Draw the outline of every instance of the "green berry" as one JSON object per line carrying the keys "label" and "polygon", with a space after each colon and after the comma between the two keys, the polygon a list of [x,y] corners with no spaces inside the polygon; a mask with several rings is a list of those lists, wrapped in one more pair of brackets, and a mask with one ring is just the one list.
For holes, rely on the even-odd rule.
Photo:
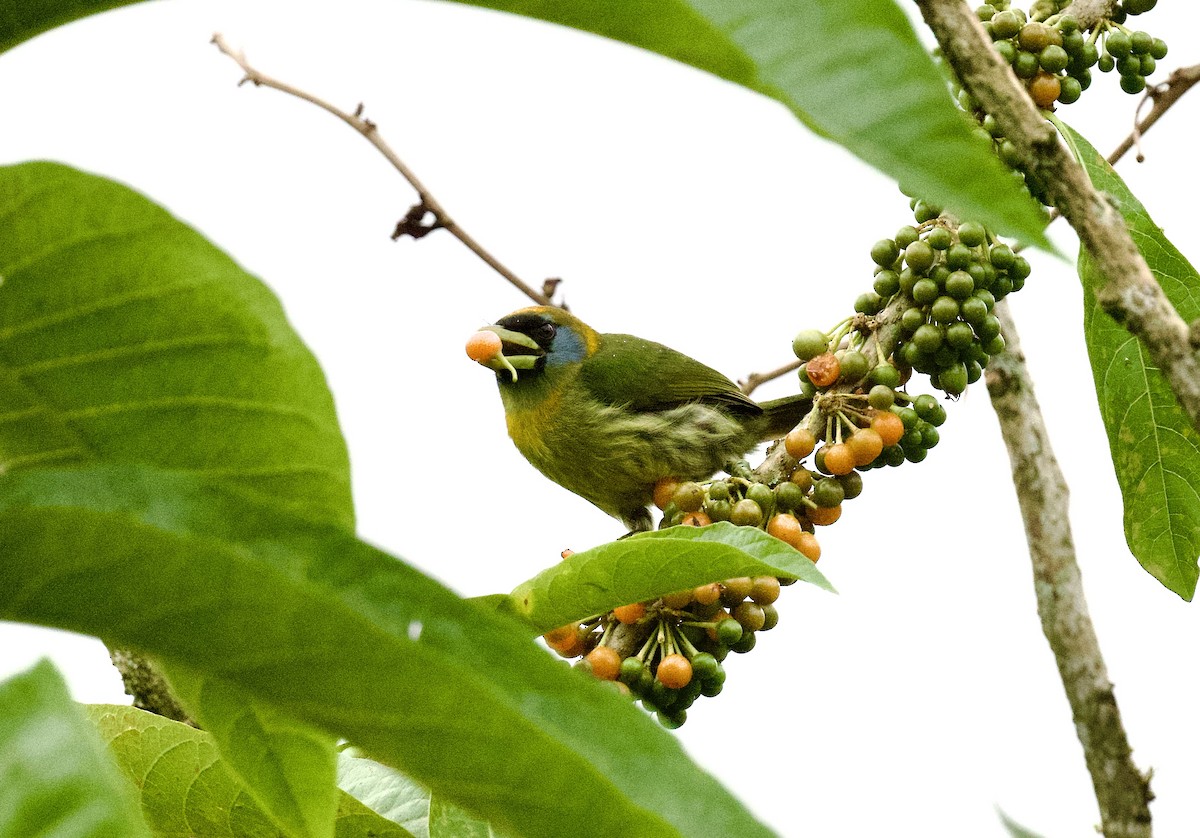
{"label": "green berry", "polygon": [[1156,68],[1156,60],[1149,54],[1144,54],[1140,56],[1140,74],[1144,76],[1148,76],[1153,74]]}
{"label": "green berry", "polygon": [[642,660],[634,656],[631,656],[624,659],[620,665],[619,680],[632,687],[637,682],[643,671],[644,665]]}
{"label": "green berry", "polygon": [[837,479],[830,477],[820,479],[814,483],[812,494],[812,500],[818,507],[832,508],[841,504],[844,499],[845,494],[843,486]]}
{"label": "green berry", "polygon": [[900,249],[905,249],[912,243],[918,240],[920,236],[918,231],[914,226],[907,225],[900,228],[897,232],[894,241]]}
{"label": "green berry", "polygon": [[949,296],[941,296],[934,301],[929,312],[934,322],[943,324],[947,324],[954,321],[959,316],[959,304],[955,299]]}
{"label": "green berry", "polygon": [[936,446],[940,440],[940,433],[934,426],[927,424],[921,427],[922,447],[928,449]]}
{"label": "green berry", "polygon": [[1123,77],[1140,76],[1141,66],[1141,57],[1132,54],[1128,54],[1117,59],[1116,67],[1119,74]]}
{"label": "green berry", "polygon": [[889,363],[883,363],[873,367],[867,378],[867,383],[872,386],[881,385],[894,389],[900,385],[901,379],[900,373],[895,366]]}
{"label": "green berry", "polygon": [[730,519],[735,525],[757,527],[761,526],[763,519],[763,510],[755,501],[745,498],[733,506]]}
{"label": "green berry", "polygon": [[728,500],[731,494],[729,484],[724,481],[713,481],[708,488],[708,497],[710,501],[717,501]]}
{"label": "green berry", "polygon": [[1068,76],[1060,80],[1060,92],[1057,100],[1063,104],[1071,104],[1075,102],[1080,98],[1083,88],[1080,81],[1076,78]]}
{"label": "green berry", "polygon": [[983,344],[983,349],[989,356],[998,354],[1004,350],[1006,345],[1002,334],[997,334]]}
{"label": "green berry", "polygon": [[1021,31],[1022,22],[1015,12],[1006,10],[996,13],[990,20],[992,27],[993,36],[999,39],[1007,39],[1015,36]]}
{"label": "green berry", "polygon": [[906,460],[910,462],[917,463],[921,462],[927,457],[928,451],[924,448],[917,447],[906,450],[902,449]]}
{"label": "green berry", "polygon": [[945,340],[948,345],[957,350],[961,350],[972,344],[975,340],[975,335],[969,323],[965,322],[955,322],[948,326],[946,332]]}
{"label": "green berry", "polygon": [[946,414],[944,409],[934,396],[927,394],[921,394],[914,402],[914,409],[919,418],[935,426],[940,426],[945,420]]}
{"label": "green berry", "polygon": [[1131,37],[1119,30],[1115,30],[1110,33],[1105,42],[1105,47],[1108,53],[1115,58],[1119,58],[1130,54],[1132,47]]}
{"label": "green berry", "polygon": [[1026,79],[1030,79],[1036,75],[1040,66],[1037,55],[1028,51],[1020,50],[1017,53],[1012,65],[1015,73],[1019,78]]}
{"label": "green berry", "polygon": [[934,249],[939,251],[943,251],[950,247],[953,242],[953,237],[949,229],[939,226],[933,228],[928,234],[926,238],[927,243]]}
{"label": "green berry", "polygon": [[895,400],[895,393],[893,388],[883,384],[879,384],[872,387],[868,394],[868,402],[870,406],[879,410],[885,410],[890,409]]}
{"label": "green berry", "polygon": [[991,262],[995,268],[1002,270],[1007,270],[1013,263],[1015,255],[1009,246],[1003,243],[997,243],[992,245],[989,254]]}
{"label": "green berry", "polygon": [[960,310],[961,317],[969,324],[973,325],[982,321],[988,315],[988,309],[984,301],[975,295],[973,295],[961,303]]}
{"label": "green berry", "polygon": [[1010,275],[1022,279],[1027,278],[1031,271],[1031,267],[1027,260],[1022,256],[1017,255],[1014,259],[1013,263],[1009,271]]}
{"label": "green berry", "polygon": [[1071,58],[1063,47],[1051,44],[1047,46],[1039,53],[1038,58],[1039,63],[1043,70],[1052,74],[1057,74],[1066,68]]}
{"label": "green berry", "polygon": [[953,395],[959,395],[964,392],[967,386],[967,373],[964,363],[958,362],[941,370],[938,376],[938,385],[947,393]]}
{"label": "green berry", "polygon": [[942,329],[932,324],[924,324],[914,333],[911,344],[921,352],[928,354],[935,352],[942,346],[943,340]]}
{"label": "green berry", "polygon": [[725,618],[717,625],[716,630],[718,642],[726,646],[731,646],[740,640],[743,635],[743,629],[741,624],[736,620],[732,618]]}
{"label": "green berry", "polygon": [[900,279],[898,274],[894,271],[886,268],[875,275],[873,287],[875,293],[881,298],[889,298],[895,294],[900,290]]}
{"label": "green berry", "polygon": [[959,243],[954,245],[946,252],[945,261],[946,268],[950,271],[964,270],[972,261],[973,256],[969,248],[963,244]]}
{"label": "green berry", "polygon": [[1142,31],[1135,31],[1130,39],[1131,53],[1139,55],[1144,55],[1149,54],[1153,46],[1154,39],[1148,32]]}
{"label": "green berry", "polygon": [[743,654],[752,650],[756,644],[756,633],[752,632],[745,632],[740,640],[730,645],[730,650],[739,654]]}
{"label": "green berry", "polygon": [[1155,60],[1161,60],[1167,56],[1168,52],[1168,46],[1164,40],[1155,38],[1149,53]]}
{"label": "green berry", "polygon": [[877,264],[883,267],[889,267],[895,262],[899,255],[899,249],[895,241],[890,239],[881,239],[872,246],[870,253],[872,260]]}
{"label": "green berry", "polygon": [[[1062,41],[1062,48],[1069,56],[1072,59],[1083,55],[1088,44],[1086,39],[1083,34],[1076,29],[1070,32],[1063,30]],[[1062,29],[1060,20],[1060,31]]]}
{"label": "green berry", "polygon": [[705,652],[701,652],[691,658],[691,662],[694,680],[709,680],[714,678],[722,669],[719,663],[712,654]]}
{"label": "green berry", "polygon": [[932,303],[939,296],[940,292],[937,282],[929,278],[923,278],[914,284],[912,295],[914,301],[921,305]]}
{"label": "green berry", "polygon": [[899,444],[891,446],[885,447],[879,459],[884,461],[885,464],[890,467],[896,467],[902,465],[905,461],[905,456],[903,448]]}
{"label": "green berry", "polygon": [[873,315],[879,312],[883,306],[883,301],[880,296],[872,291],[859,295],[855,302],[855,311],[867,315]]}
{"label": "green berry", "polygon": [[971,274],[965,271],[959,270],[953,272],[947,279],[945,285],[945,289],[948,295],[957,300],[964,300],[970,296],[975,291],[975,282]]}
{"label": "green berry", "polygon": [[[902,408],[896,412],[906,430],[913,429],[921,419],[914,406],[907,408]],[[932,402],[936,405],[936,399]]]}
{"label": "green berry", "polygon": [[1096,65],[1101,72],[1111,72],[1115,67],[1115,60],[1109,53],[1105,52],[1100,55]]}
{"label": "green berry", "polygon": [[942,209],[941,207],[923,200],[918,200],[914,209],[914,218],[920,223],[932,220],[940,216]]}
{"label": "green berry", "polygon": [[804,503],[805,492],[800,486],[790,481],[786,481],[779,484],[775,489],[775,507],[781,511],[792,511],[798,509]]}
{"label": "green berry", "polygon": [[753,483],[746,492],[746,498],[758,506],[764,519],[769,516],[774,509],[775,495],[772,489],[764,483]]}
{"label": "green berry", "polygon": [[961,242],[968,247],[975,247],[983,244],[986,240],[986,230],[983,225],[976,222],[963,222],[959,228],[959,237]]}
{"label": "green berry", "polygon": [[906,265],[914,271],[914,273],[924,275],[933,266],[935,257],[933,248],[927,242],[918,240],[906,247],[904,256]]}
{"label": "green berry", "polygon": [[1011,40],[999,40],[994,42],[993,46],[997,52],[1006,63],[1012,64],[1017,54],[1017,48]]}
{"label": "green berry", "polygon": [[829,336],[817,329],[808,329],[798,333],[793,340],[792,348],[798,359],[805,361],[822,354],[828,350]]}
{"label": "green berry", "polygon": [[840,376],[842,381],[848,383],[856,383],[865,377],[870,370],[870,361],[860,352],[856,350],[847,350],[840,357]]}
{"label": "green berry", "polygon": [[974,327],[977,335],[982,342],[985,343],[1001,333],[1001,327],[999,319],[993,314],[989,314],[979,325]]}

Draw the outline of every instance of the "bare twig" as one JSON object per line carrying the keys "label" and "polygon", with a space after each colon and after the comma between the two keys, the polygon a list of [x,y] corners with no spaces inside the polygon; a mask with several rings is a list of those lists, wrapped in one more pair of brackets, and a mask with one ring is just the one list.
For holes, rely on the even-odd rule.
{"label": "bare twig", "polygon": [[[543,305],[554,305],[548,297],[531,287],[505,266],[456,223],[440,203],[409,168],[379,135],[376,124],[362,116],[363,105],[359,104],[353,113],[346,112],[312,94],[266,75],[251,66],[240,51],[231,49],[220,33],[212,35],[212,44],[238,64],[245,74],[239,85],[249,82],[255,85],[271,88],[309,102],[339,118],[367,139],[409,183],[418,194],[419,200],[398,224],[393,234],[393,239],[408,235],[418,239],[435,229],[444,228],[510,283],[533,301]],[[432,222],[425,222],[426,216],[432,216]]]}
{"label": "bare twig", "polygon": [[1037,605],[1044,633],[1053,652],[1071,709],[1101,812],[1103,834],[1108,838],[1148,838],[1151,834],[1151,820],[1148,804],[1153,798],[1148,778],[1136,767],[1086,603],[1068,517],[1068,489],[1050,445],[1043,418],[1020,347],[1017,331],[1005,301],[996,304],[995,313],[1000,318],[1007,349],[989,361],[985,379],[1008,452],[1032,561]]}
{"label": "bare twig", "polygon": [[935,35],[945,56],[970,94],[994,117],[1006,136],[1016,144],[1022,169],[1035,174],[1046,187],[1048,196],[1079,235],[1080,241],[1092,256],[1106,281],[1095,293],[1101,307],[1141,341],[1195,428],[1200,428],[1200,357],[1188,342],[1188,327],[1168,300],[1133,241],[1119,212],[1093,186],[1083,169],[1061,142],[1053,126],[1040,114],[1013,73],[990,44],[972,8],[958,0],[916,0],[923,16]]}
{"label": "bare twig", "polygon": [[762,384],[780,377],[799,368],[803,362],[796,360],[764,373],[752,373],[738,383],[744,395],[749,395]]}
{"label": "bare twig", "polygon": [[[1147,89],[1144,97],[1139,104],[1137,113],[1141,112],[1142,106],[1148,101],[1153,103],[1151,109],[1144,118],[1139,121],[1135,118],[1135,125],[1131,133],[1107,158],[1110,165],[1114,165],[1133,147],[1139,143],[1141,135],[1145,133],[1186,93],[1200,81],[1200,64],[1175,69],[1165,82]],[[1139,150],[1136,158],[1140,163],[1144,159]]]}

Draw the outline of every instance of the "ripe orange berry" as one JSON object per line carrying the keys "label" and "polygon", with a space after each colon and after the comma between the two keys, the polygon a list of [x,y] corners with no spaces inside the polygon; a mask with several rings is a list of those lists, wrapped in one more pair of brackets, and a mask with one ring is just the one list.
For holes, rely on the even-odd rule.
{"label": "ripe orange berry", "polygon": [[[884,446],[881,435],[872,428],[862,428],[851,435],[846,442],[853,455],[855,466],[864,466],[874,461],[880,454]],[[828,452],[825,459],[828,466]]]}
{"label": "ripe orange berry", "polygon": [[855,468],[855,457],[849,446],[844,443],[835,443],[824,447],[824,464],[831,474],[838,475],[846,475]]}
{"label": "ripe orange berry", "polygon": [[471,335],[466,344],[466,352],[469,358],[477,362],[484,362],[501,353],[503,344],[501,338],[494,331],[482,330]]}
{"label": "ripe orange berry", "polygon": [[796,546],[799,551],[808,558],[815,563],[820,558],[821,552],[821,548],[814,534],[804,532]]}
{"label": "ripe orange berry", "polygon": [[795,459],[800,460],[812,453],[816,443],[814,434],[805,428],[795,428],[785,436],[785,447],[789,455]]}
{"label": "ripe orange berry", "polygon": [[573,555],[574,555],[574,551],[568,548],[561,551],[560,555],[562,559],[566,559]]}
{"label": "ripe orange berry", "polygon": [[597,646],[585,658],[591,665],[592,674],[599,679],[608,681],[615,680],[620,671],[621,657],[616,650],[607,646]]}
{"label": "ripe orange berry", "polygon": [[679,689],[686,686],[692,680],[692,665],[686,657],[680,654],[671,654],[662,659],[658,665],[656,676],[659,681],[665,686],[672,689]]}
{"label": "ripe orange berry", "polygon": [[1061,92],[1061,82],[1057,76],[1042,72],[1032,79],[1028,85],[1029,94],[1040,108],[1051,108]]}
{"label": "ripe orange berry", "polygon": [[581,632],[577,632],[562,645],[551,646],[562,658],[573,658],[584,654],[586,650],[586,635]]}
{"label": "ripe orange berry", "polygon": [[617,607],[613,609],[613,616],[620,622],[627,625],[635,623],[645,615],[646,608],[643,603],[639,602]]}
{"label": "ripe orange berry", "polygon": [[840,518],[841,512],[841,505],[833,507],[825,508],[810,508],[807,512],[807,516],[812,523],[819,526],[824,526],[829,525],[835,522]]}
{"label": "ripe orange berry", "polygon": [[673,592],[662,597],[662,602],[665,607],[679,610],[686,609],[693,601],[694,588]]}
{"label": "ripe orange berry", "polygon": [[797,518],[789,513],[780,513],[771,517],[766,529],[767,533],[795,547],[799,535],[804,532]]}
{"label": "ripe orange berry", "polygon": [[810,381],[816,388],[825,388],[835,383],[841,375],[840,362],[833,353],[827,352],[808,361],[805,368]]}
{"label": "ripe orange berry", "polygon": [[708,514],[702,511],[697,511],[686,514],[680,522],[680,526],[689,526],[698,527],[710,525],[712,521]]}
{"label": "ripe orange berry", "polygon": [[905,432],[903,423],[899,416],[889,411],[881,411],[872,419],[871,427],[880,437],[882,442],[885,447],[897,444]]}
{"label": "ripe orange berry", "polygon": [[657,508],[664,511],[670,503],[680,484],[678,479],[671,477],[666,477],[657,481],[654,486],[653,495],[653,501]]}
{"label": "ripe orange berry", "polygon": [[579,633],[579,623],[571,623],[551,630],[543,635],[543,638],[548,645],[553,648],[570,643]]}

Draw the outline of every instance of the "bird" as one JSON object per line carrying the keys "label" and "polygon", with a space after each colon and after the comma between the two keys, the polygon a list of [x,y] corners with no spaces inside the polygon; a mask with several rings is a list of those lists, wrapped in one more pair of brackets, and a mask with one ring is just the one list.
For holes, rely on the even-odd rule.
{"label": "bird", "polygon": [[554,306],[534,306],[518,310],[477,331],[467,342],[467,356],[495,372],[510,437],[521,454],[543,475],[621,521],[633,533],[653,528],[650,510],[655,484],[663,478],[701,481],[744,456],[761,442],[785,435],[809,410],[812,400],[799,394],[757,404],[720,372],[667,346],[628,334],[600,334],[568,311]]}

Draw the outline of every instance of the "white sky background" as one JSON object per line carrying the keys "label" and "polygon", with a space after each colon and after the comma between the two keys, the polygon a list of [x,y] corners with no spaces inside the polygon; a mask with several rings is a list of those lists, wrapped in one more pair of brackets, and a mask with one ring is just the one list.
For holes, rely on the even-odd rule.
{"label": "white sky background", "polygon": [[[871,282],[870,244],[912,220],[894,184],[806,131],[777,103],[654,55],[549,25],[435,2],[242,3],[177,1],[120,9],[39,37],[0,58],[6,113],[0,162],[52,158],[129,183],[195,226],[273,288],[329,375],[352,456],[361,534],[468,595],[508,590],[554,561],[563,547],[581,549],[620,535],[620,524],[540,477],[508,442],[493,380],[462,353],[467,335],[525,302],[446,233],[394,243],[387,237],[414,194],[367,143],[329,115],[273,91],[234,86],[240,71],[206,42],[217,29],[262,69],[351,109],[357,102],[461,224],[529,281],[560,275],[573,310],[600,331],[626,331],[666,343],[737,377],[786,362],[795,330],[840,321]],[[1098,814],[1053,659],[1040,633],[1023,535],[1005,454],[984,388],[978,384],[956,405],[926,463],[866,474],[866,491],[822,537],[822,569],[842,593],[836,597],[798,585],[783,591],[780,625],[747,656],[733,657],[724,694],[697,702],[679,736],[693,756],[783,835],[1003,836],[994,806],[1051,838],[1091,837]],[[1090,604],[1139,766],[1155,770],[1153,815],[1161,835],[1196,834],[1200,758],[1195,726],[1197,614],[1140,569],[1123,544],[1120,504],[1082,344],[1079,284],[1070,264],[1034,255],[1035,272],[1013,304],[1058,456],[1073,490],[1073,524]],[[1148,162],[1119,169],[1177,245],[1195,261],[1195,143],[1200,93],[1191,93],[1145,140]],[[126,700],[98,642],[0,623],[0,678],[50,654],[82,702]],[[1136,101],[1105,75],[1064,116],[1106,152],[1126,133]],[[1158,76],[1200,57],[1195,37],[1200,15],[1194,4],[1165,3],[1138,22],[1172,46]],[[763,398],[787,392],[791,379],[758,392]],[[1056,236],[1066,254],[1076,245],[1064,226]]]}

